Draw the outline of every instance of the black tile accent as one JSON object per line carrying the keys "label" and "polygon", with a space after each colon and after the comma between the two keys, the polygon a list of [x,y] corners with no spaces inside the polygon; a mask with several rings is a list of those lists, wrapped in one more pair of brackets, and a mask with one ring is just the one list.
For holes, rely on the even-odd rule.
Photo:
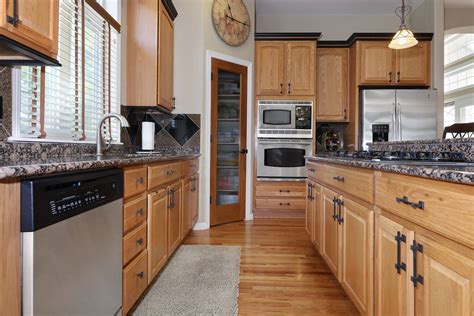
{"label": "black tile accent", "polygon": [[199,129],[199,128],[188,116],[184,114],[177,115],[176,117],[167,124],[164,129],[175,139],[179,142],[180,145],[184,145]]}

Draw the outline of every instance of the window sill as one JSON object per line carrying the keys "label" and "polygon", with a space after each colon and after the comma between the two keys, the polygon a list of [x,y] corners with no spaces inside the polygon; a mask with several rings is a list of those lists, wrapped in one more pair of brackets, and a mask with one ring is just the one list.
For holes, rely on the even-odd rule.
{"label": "window sill", "polygon": [[[46,143],[65,144],[76,144],[81,145],[79,144],[90,145],[94,145],[97,143],[94,141],[77,141],[69,140],[71,141],[61,140],[48,139],[30,138],[25,138],[9,137],[6,142],[13,143],[41,143],[48,144]],[[113,142],[112,145],[125,145],[121,142]]]}

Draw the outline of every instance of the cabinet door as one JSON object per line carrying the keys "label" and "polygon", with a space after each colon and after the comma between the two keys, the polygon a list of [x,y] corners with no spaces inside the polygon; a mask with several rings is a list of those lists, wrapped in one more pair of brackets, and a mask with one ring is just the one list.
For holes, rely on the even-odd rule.
{"label": "cabinet door", "polygon": [[423,248],[422,252],[417,251],[417,274],[423,277],[423,284],[418,283],[415,289],[416,315],[473,315],[474,307],[473,296],[474,290],[473,286],[474,282],[474,261],[457,252],[421,235],[416,234],[415,239]]}
{"label": "cabinet door", "polygon": [[343,287],[361,314],[366,315],[373,315],[373,213],[374,212],[344,197],[340,223],[342,230],[342,247],[341,282]]}
{"label": "cabinet door", "polygon": [[348,74],[348,54],[349,52],[347,48],[322,48],[317,50],[317,96],[316,117],[317,121],[346,121],[348,117],[348,95],[349,89],[348,85],[349,81]]}
{"label": "cabinet door", "polygon": [[193,182],[191,176],[183,180],[183,205],[181,209],[182,216],[181,217],[181,235],[183,240],[186,237],[190,230],[192,221],[191,215],[194,201],[193,200]]}
{"label": "cabinet door", "polygon": [[360,47],[360,62],[361,84],[378,84],[385,85],[394,83],[393,65],[395,54],[394,50],[388,48],[388,42],[384,41],[362,41],[359,43]]}
{"label": "cabinet door", "polygon": [[162,189],[157,192],[148,195],[148,283],[150,283],[166,262],[167,258],[167,189]]}
{"label": "cabinet door", "polygon": [[322,239],[321,254],[332,271],[339,280],[339,270],[340,250],[339,246],[340,232],[339,226],[337,220],[337,204],[334,200],[338,198],[338,194],[325,188],[322,188]]}
{"label": "cabinet door", "polygon": [[181,239],[180,229],[181,219],[181,203],[182,193],[181,182],[177,182],[172,185],[168,187],[168,194],[167,198],[168,206],[168,215],[167,213],[168,221],[168,228],[167,226],[168,234],[168,249],[167,247],[168,256],[171,256],[180,243]]}
{"label": "cabinet door", "polygon": [[199,206],[199,174],[195,174],[192,178],[193,178],[192,187],[192,207],[191,216],[192,224],[191,229],[197,221],[198,220]]}
{"label": "cabinet door", "polygon": [[315,69],[316,47],[316,42],[290,42],[286,44],[287,73],[286,92],[288,96],[296,95],[297,96],[310,96],[314,95],[315,87]]}
{"label": "cabinet door", "polygon": [[4,0],[0,6],[0,12],[1,16],[0,21],[2,29],[7,31],[9,37],[14,40],[54,58],[56,58],[58,49],[58,34],[59,12],[59,0],[44,0],[40,1],[22,0],[16,0],[17,4],[17,16],[19,21],[16,26],[8,22],[7,16],[14,17],[13,10],[15,0]]}
{"label": "cabinet door", "polygon": [[429,85],[430,79],[431,60],[430,57],[430,48],[431,42],[425,41],[421,41],[416,46],[406,49],[397,50],[396,55],[396,80],[397,84],[422,85]]}
{"label": "cabinet door", "polygon": [[309,235],[310,239],[312,239],[313,229],[313,197],[312,193],[313,191],[314,182],[307,180],[306,187],[307,192],[306,203],[306,215],[305,226],[306,230]]}
{"label": "cabinet door", "polygon": [[158,104],[170,111],[173,111],[173,66],[174,44],[174,29],[173,22],[163,5],[160,3],[159,28],[158,61]]}
{"label": "cabinet door", "polygon": [[[377,216],[375,227],[375,285],[376,297],[375,301],[376,315],[388,315],[409,316],[414,314],[414,294],[413,287],[410,282],[410,277],[412,273],[412,256],[409,247],[413,240],[414,233],[405,229],[402,225],[394,222],[383,216]],[[396,264],[400,263],[400,269],[397,270]],[[398,259],[398,248],[400,254]],[[395,238],[400,239],[399,243]]]}
{"label": "cabinet door", "polygon": [[256,64],[256,95],[262,95],[277,96],[286,94],[286,90],[284,86],[285,78],[285,46],[284,42],[262,41],[256,43],[256,54],[255,52]]}
{"label": "cabinet door", "polygon": [[321,246],[322,232],[322,225],[321,192],[321,186],[313,182],[313,191],[312,189],[313,197],[312,201],[313,213],[313,225],[312,242],[319,251]]}

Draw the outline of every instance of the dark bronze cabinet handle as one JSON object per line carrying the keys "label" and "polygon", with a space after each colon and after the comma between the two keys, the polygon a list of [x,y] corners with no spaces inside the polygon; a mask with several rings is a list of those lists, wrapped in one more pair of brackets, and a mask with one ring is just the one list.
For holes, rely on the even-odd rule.
{"label": "dark bronze cabinet handle", "polygon": [[338,211],[336,211],[338,199],[335,197],[333,197],[333,216],[332,216],[334,221],[335,221],[339,218],[338,217],[336,213]]}
{"label": "dark bronze cabinet handle", "polygon": [[[282,193],[290,193],[290,190],[279,190],[281,194]],[[311,186],[311,185],[310,184],[310,186]]]}
{"label": "dark bronze cabinet handle", "polygon": [[399,84],[400,80],[400,71],[398,71],[397,74],[397,81]]}
{"label": "dark bronze cabinet handle", "polygon": [[16,27],[20,22],[20,20],[18,14],[18,0],[13,0],[13,16],[11,16],[7,15],[7,22],[11,24]]}
{"label": "dark bronze cabinet handle", "polygon": [[170,189],[169,192],[170,201],[169,208],[172,209],[175,207],[174,196],[175,191],[174,189]]}
{"label": "dark bronze cabinet handle", "polygon": [[137,274],[137,277],[141,279],[144,277],[144,273],[142,270],[141,272]]}
{"label": "dark bronze cabinet handle", "polygon": [[288,206],[291,204],[289,203],[279,203],[280,206]]}
{"label": "dark bronze cabinet handle", "polygon": [[315,172],[315,169],[313,168],[309,168],[307,169],[311,172]]}
{"label": "dark bronze cabinet handle", "polygon": [[344,220],[342,216],[342,206],[344,205],[344,201],[340,199],[337,199],[338,211],[338,224],[341,225],[344,221]]}
{"label": "dark bronze cabinet handle", "polygon": [[144,212],[143,208],[141,208],[136,211],[136,215],[137,217],[142,216],[143,216]]}
{"label": "dark bronze cabinet handle", "polygon": [[143,244],[143,239],[141,238],[137,240],[136,243],[139,247],[140,246]]}
{"label": "dark bronze cabinet handle", "polygon": [[175,110],[176,108],[176,98],[174,97],[172,97],[172,110]]}
{"label": "dark bronze cabinet handle", "polygon": [[144,182],[144,178],[142,177],[140,177],[136,179],[137,184],[143,184]]}
{"label": "dark bronze cabinet handle", "polygon": [[240,153],[243,154],[247,154],[248,153],[248,149],[245,148],[241,150]]}
{"label": "dark bronze cabinet handle", "polygon": [[419,209],[424,210],[424,206],[425,206],[423,201],[418,201],[418,203],[414,202],[410,202],[407,196],[403,196],[402,198],[396,197],[396,199],[395,199],[397,203],[403,203],[403,204],[412,206],[415,209]]}
{"label": "dark bronze cabinet handle", "polygon": [[283,83],[280,83],[280,93],[282,96],[283,92]]}
{"label": "dark bronze cabinet handle", "polygon": [[401,270],[407,271],[406,270],[406,263],[401,262],[401,242],[407,243],[406,242],[406,236],[397,231],[397,236],[396,234],[395,239],[397,243],[397,262],[395,263],[395,267],[397,271],[398,274],[401,274]]}
{"label": "dark bronze cabinet handle", "polygon": [[417,254],[418,252],[423,253],[423,245],[419,243],[417,243],[415,239],[410,247],[413,253],[413,274],[410,279],[413,283],[413,287],[417,287],[418,282],[420,284],[424,284],[424,280],[423,276],[417,273]]}
{"label": "dark bronze cabinet handle", "polygon": [[310,201],[311,197],[311,190],[312,184],[310,183],[308,183],[307,188],[307,197]]}
{"label": "dark bronze cabinet handle", "polygon": [[288,90],[287,91],[288,95],[291,94],[291,84],[292,83],[288,82]]}
{"label": "dark bronze cabinet handle", "polygon": [[392,80],[392,73],[390,70],[389,75],[389,81],[391,84]]}
{"label": "dark bronze cabinet handle", "polygon": [[345,178],[342,176],[334,176],[333,179],[339,181],[344,182]]}
{"label": "dark bronze cabinet handle", "polygon": [[344,120],[348,119],[347,118],[347,109],[345,109],[343,110],[344,114]]}

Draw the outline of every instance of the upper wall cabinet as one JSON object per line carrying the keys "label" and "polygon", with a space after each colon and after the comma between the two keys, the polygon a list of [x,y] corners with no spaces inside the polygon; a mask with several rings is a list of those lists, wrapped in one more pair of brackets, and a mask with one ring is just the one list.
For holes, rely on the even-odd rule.
{"label": "upper wall cabinet", "polygon": [[[3,0],[0,4],[0,36],[24,46],[24,48],[33,50],[53,60],[57,59],[58,46],[59,0],[44,0],[40,1],[24,0]],[[6,53],[12,52],[2,52],[2,56]]]}
{"label": "upper wall cabinet", "polygon": [[315,73],[316,41],[256,41],[256,96],[313,96],[315,92]]}
{"label": "upper wall cabinet", "polygon": [[357,43],[359,47],[361,84],[392,85],[405,85],[430,86],[430,70],[431,66],[430,49],[431,42],[427,41],[420,41],[419,44],[411,48],[399,50],[393,50],[388,47],[388,41],[361,41]]}
{"label": "upper wall cabinet", "polygon": [[160,106],[169,111],[174,110],[173,75],[174,28],[173,21],[177,14],[170,0],[136,0],[127,2],[127,99],[127,106]]}
{"label": "upper wall cabinet", "polygon": [[344,122],[348,120],[348,105],[349,81],[348,72],[349,52],[349,48],[319,48],[317,52],[317,95],[316,118],[318,122],[331,121]]}

